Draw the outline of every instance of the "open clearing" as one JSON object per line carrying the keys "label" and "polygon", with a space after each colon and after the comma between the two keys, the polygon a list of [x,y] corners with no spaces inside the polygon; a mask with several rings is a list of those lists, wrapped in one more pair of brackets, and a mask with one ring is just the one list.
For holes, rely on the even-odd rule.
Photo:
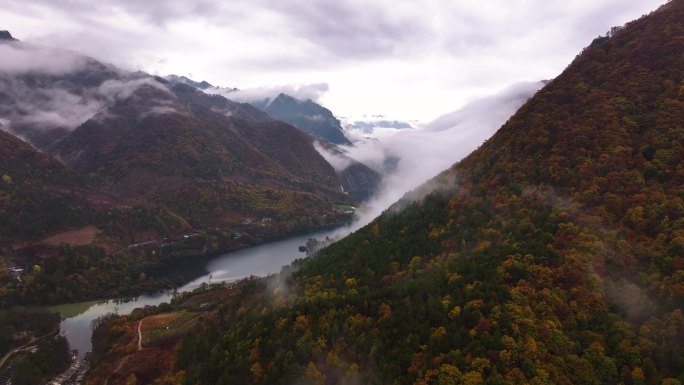
{"label": "open clearing", "polygon": [[82,228],[63,232],[51,236],[44,239],[42,243],[54,246],[59,246],[62,242],[73,246],[84,245],[92,242],[100,231],[99,229],[92,225],[89,225]]}

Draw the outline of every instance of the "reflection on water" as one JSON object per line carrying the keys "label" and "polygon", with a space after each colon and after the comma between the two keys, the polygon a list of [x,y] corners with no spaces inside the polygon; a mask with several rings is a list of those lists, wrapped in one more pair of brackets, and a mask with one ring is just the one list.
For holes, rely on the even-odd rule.
{"label": "reflection on water", "polygon": [[156,305],[170,300],[172,293],[168,292],[158,294],[144,295],[125,301],[112,299],[103,301],[92,301],[80,303],[55,306],[50,309],[61,314],[65,318],[61,321],[60,328],[60,333],[66,337],[69,342],[71,349],[77,349],[81,357],[91,349],[91,342],[90,338],[92,333],[91,326],[92,321],[102,316],[110,313],[114,313],[123,315],[128,314],[134,309],[148,305]]}
{"label": "reflection on water", "polygon": [[[223,254],[211,259],[203,258],[197,258],[189,263],[186,261],[173,268],[166,270],[170,273],[182,271],[186,278],[191,280],[177,290],[180,291],[189,291],[199,287],[203,283],[232,282],[251,275],[262,276],[279,272],[281,267],[305,255],[298,251],[298,247],[304,244],[308,238],[324,238],[335,231],[329,231],[297,236],[283,240],[244,249],[234,252]],[[82,356],[91,349],[91,324],[93,320],[109,313],[114,313],[122,315],[129,314],[133,309],[150,305],[156,305],[171,300],[172,292],[161,292],[154,294],[142,295],[136,298],[124,300],[114,299],[99,301],[93,301],[55,306],[50,309],[61,314],[64,318],[60,324],[61,332],[67,339],[72,349],[77,349]],[[197,272],[202,275],[195,274],[193,279],[187,275],[188,271]]]}

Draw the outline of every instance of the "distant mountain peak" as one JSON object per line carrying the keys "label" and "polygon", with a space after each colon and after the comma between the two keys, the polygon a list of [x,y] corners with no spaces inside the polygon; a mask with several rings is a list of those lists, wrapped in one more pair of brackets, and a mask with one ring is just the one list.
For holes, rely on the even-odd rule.
{"label": "distant mountain peak", "polygon": [[0,41],[19,41],[13,37],[8,30],[1,30],[0,33]]}
{"label": "distant mountain peak", "polygon": [[327,141],[334,144],[348,145],[352,143],[345,136],[340,121],[333,115],[331,111],[310,99],[299,99],[288,94],[280,92],[274,99],[268,98],[251,102],[251,104],[267,113],[275,119],[280,120],[292,125],[313,136]]}
{"label": "distant mountain peak", "polygon": [[174,84],[179,84],[177,83],[188,85],[201,90],[205,90],[211,88],[215,88],[215,86],[203,80],[203,81],[198,82],[184,76],[172,75],[165,76],[165,79]]}

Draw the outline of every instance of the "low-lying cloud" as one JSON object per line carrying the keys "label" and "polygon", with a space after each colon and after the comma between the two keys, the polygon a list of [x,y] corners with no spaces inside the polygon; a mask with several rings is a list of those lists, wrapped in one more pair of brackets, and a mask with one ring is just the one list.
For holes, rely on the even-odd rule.
{"label": "low-lying cloud", "polygon": [[0,72],[14,74],[18,74],[36,72],[54,75],[68,73],[83,68],[87,62],[87,58],[83,56],[64,50],[53,49],[17,43],[0,44]]}
{"label": "low-lying cloud", "polygon": [[[4,58],[0,62],[0,117],[4,122],[3,129],[21,135],[24,130],[37,131],[56,129],[73,130],[105,109],[114,102],[128,98],[141,87],[148,86],[171,93],[167,87],[150,76],[125,73],[113,67],[103,67],[89,58],[66,51],[19,43],[0,44],[0,54]],[[89,80],[82,81],[80,76],[73,76],[83,71],[87,71]],[[151,113],[162,113],[167,111],[157,110]],[[91,80],[101,78],[99,83]]]}
{"label": "low-lying cloud", "polygon": [[21,87],[20,97],[16,99],[18,110],[24,113],[20,116],[16,116],[12,119],[22,124],[30,125],[36,128],[49,128],[53,127],[68,128],[74,128],[85,122],[98,112],[103,106],[102,101],[82,95],[77,95],[61,88],[44,88],[30,89],[30,87]]}
{"label": "low-lying cloud", "polygon": [[326,148],[317,141],[314,142],[314,147],[329,164],[334,168],[336,172],[342,172],[349,166],[353,163],[352,159],[334,151]]}
{"label": "low-lying cloud", "polygon": [[171,91],[163,84],[151,77],[141,77],[141,78],[130,80],[108,80],[98,87],[99,93],[110,100],[123,100],[129,97],[142,86],[149,86],[163,91],[171,95],[172,95]]}
{"label": "low-lying cloud", "polygon": [[352,146],[342,147],[348,156],[380,171],[390,156],[398,159],[394,172],[385,176],[379,189],[371,200],[357,210],[358,219],[353,226],[352,230],[367,224],[404,195],[463,158],[494,134],[524,102],[543,86],[543,82],[526,82],[515,84],[494,95],[476,100],[453,112],[444,115],[416,130],[397,131],[395,135],[383,138],[358,141]]}

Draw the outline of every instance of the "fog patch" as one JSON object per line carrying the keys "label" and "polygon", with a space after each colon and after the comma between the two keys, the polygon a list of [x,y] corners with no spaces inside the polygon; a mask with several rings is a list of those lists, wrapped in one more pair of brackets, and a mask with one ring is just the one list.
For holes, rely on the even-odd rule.
{"label": "fog patch", "polygon": [[643,321],[653,314],[656,309],[656,305],[646,294],[643,289],[623,278],[615,281],[604,280],[604,283],[607,297],[617,305],[626,315],[628,320],[635,321]]}
{"label": "fog patch", "polygon": [[63,128],[69,130],[74,129],[98,113],[105,105],[104,100],[86,91],[82,94],[76,94],[59,85],[48,84],[44,87],[28,84],[16,77],[6,77],[3,82],[3,92],[8,95],[11,102],[0,105],[0,114],[5,122],[4,126],[12,130],[14,134],[18,134],[15,129],[28,126],[38,130],[58,128]]}
{"label": "fog patch", "polygon": [[377,172],[383,174],[387,174],[394,171],[395,167],[391,167],[391,171],[387,166],[389,158],[396,159],[395,152],[384,142],[375,138],[359,138],[349,137],[354,142],[353,146],[338,146],[350,158],[364,164]]}
{"label": "fog patch", "polygon": [[334,168],[336,172],[343,172],[346,168],[352,164],[353,160],[348,157],[344,156],[326,148],[319,143],[318,141],[314,141],[314,147],[323,158]]}
{"label": "fog patch", "polygon": [[[40,73],[23,76],[15,74],[0,74],[0,81],[3,86],[2,91],[6,100],[0,104],[0,116],[4,120],[3,129],[18,135],[26,134],[31,138],[31,132],[38,132],[56,129],[73,130],[92,118],[104,120],[108,117],[107,108],[115,102],[128,98],[141,87],[148,86],[173,95],[165,85],[148,76],[125,80],[107,80],[99,85],[87,87],[73,82],[67,78]],[[160,106],[151,110],[150,114],[159,114],[171,112],[168,107]]]}
{"label": "fog patch", "polygon": [[163,84],[151,77],[143,77],[138,79],[128,80],[108,80],[98,87],[99,93],[111,100],[114,101],[127,99],[136,91],[141,87],[145,86],[149,86],[165,92],[170,95],[173,95],[171,91]]}
{"label": "fog patch", "polygon": [[38,128],[50,128],[57,127],[71,129],[77,127],[95,115],[98,111],[104,107],[104,103],[100,100],[77,95],[60,88],[54,88],[50,89],[37,89],[32,97],[22,100],[17,100],[17,106],[25,114],[18,120],[23,124],[28,124]]}
{"label": "fog patch", "polygon": [[56,75],[68,73],[84,68],[87,63],[87,57],[63,50],[49,48],[30,45],[23,43],[12,43],[8,44],[0,44],[0,72],[4,72],[12,74],[34,73],[35,72]]}
{"label": "fog patch", "polygon": [[291,303],[296,297],[296,293],[291,289],[290,282],[293,274],[297,272],[299,268],[296,264],[292,263],[282,267],[280,272],[264,278],[267,287],[266,290],[266,294],[272,306],[277,307]]}

